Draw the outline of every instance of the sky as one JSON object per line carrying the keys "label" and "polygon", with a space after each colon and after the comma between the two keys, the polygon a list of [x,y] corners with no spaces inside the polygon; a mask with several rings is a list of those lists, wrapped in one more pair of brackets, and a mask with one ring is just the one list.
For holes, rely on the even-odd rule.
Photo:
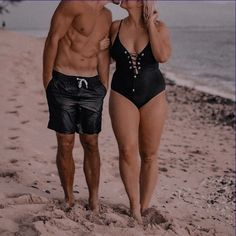
{"label": "sky", "polygon": [[[169,27],[184,27],[188,26],[203,27],[208,26],[219,27],[230,27],[234,28],[235,22],[235,5],[234,1],[181,1],[157,1],[157,6],[159,11],[160,19],[164,21]],[[25,1],[15,6],[10,7],[10,14],[5,14],[0,16],[0,24],[3,19],[6,23],[8,29],[19,30],[47,30],[49,26],[52,15],[59,1],[37,1]],[[118,19],[125,16],[127,12],[112,4],[108,4],[108,8],[113,12],[113,19]]]}

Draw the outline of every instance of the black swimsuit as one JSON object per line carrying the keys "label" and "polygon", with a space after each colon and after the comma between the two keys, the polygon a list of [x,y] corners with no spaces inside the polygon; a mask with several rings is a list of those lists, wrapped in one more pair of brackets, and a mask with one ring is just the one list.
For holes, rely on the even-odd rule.
{"label": "black swimsuit", "polygon": [[116,70],[113,76],[111,87],[111,89],[119,93],[124,96],[132,102],[139,108],[140,108],[144,105],[154,97],[160,93],[165,90],[165,82],[162,74],[159,69],[159,65],[155,59],[153,55],[150,42],[146,46],[140,53],[134,54],[129,53],[128,51],[122,44],[119,37],[119,33],[122,22],[121,21],[116,38],[110,50],[112,58],[116,61]]}

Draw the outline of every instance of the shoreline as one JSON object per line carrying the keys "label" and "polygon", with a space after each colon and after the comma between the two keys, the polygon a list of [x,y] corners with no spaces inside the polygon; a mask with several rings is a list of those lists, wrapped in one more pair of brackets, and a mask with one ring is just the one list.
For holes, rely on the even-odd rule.
{"label": "shoreline", "polygon": [[177,76],[177,74],[168,69],[166,70],[162,70],[164,71],[163,74],[165,74],[165,78],[166,77],[170,80],[177,85],[190,88],[190,89],[194,89],[200,92],[206,93],[210,95],[220,97],[223,99],[225,99],[235,102],[235,95],[231,95],[224,93],[221,92],[216,89],[213,89],[209,87],[205,86],[198,85],[194,85],[194,81],[192,79],[191,81],[184,78],[179,78],[182,76]]}
{"label": "shoreline", "polygon": [[[228,98],[223,97],[218,95],[214,95],[207,92],[197,90],[196,88],[192,88],[187,86],[177,84],[176,81],[172,80],[165,76],[166,83],[169,88],[168,91],[170,97],[172,96],[175,98],[170,102],[176,102],[180,101],[186,103],[184,104],[189,104],[193,105],[193,109],[199,109],[202,113],[201,119],[212,122],[216,125],[222,125],[229,126],[233,128],[235,127],[234,101]],[[185,100],[176,96],[179,93],[185,93]]]}

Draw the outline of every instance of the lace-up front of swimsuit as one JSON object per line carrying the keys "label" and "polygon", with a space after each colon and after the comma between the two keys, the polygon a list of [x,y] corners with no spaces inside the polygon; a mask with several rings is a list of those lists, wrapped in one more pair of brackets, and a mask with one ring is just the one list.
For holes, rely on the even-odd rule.
{"label": "lace-up front of swimsuit", "polygon": [[138,53],[130,53],[125,47],[120,40],[119,35],[122,23],[121,21],[116,38],[110,50],[110,54],[116,62],[116,70],[113,76],[111,87],[113,90],[124,96],[137,106],[137,108],[140,108],[157,95],[161,92],[165,90],[165,82],[162,74],[159,69],[159,65],[156,61],[153,55],[150,43],[149,41],[142,51]]}

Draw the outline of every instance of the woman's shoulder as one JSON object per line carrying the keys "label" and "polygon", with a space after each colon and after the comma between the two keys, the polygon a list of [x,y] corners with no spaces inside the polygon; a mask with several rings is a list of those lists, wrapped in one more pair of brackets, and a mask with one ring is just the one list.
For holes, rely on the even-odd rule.
{"label": "woman's shoulder", "polygon": [[119,20],[116,20],[112,22],[112,25],[116,26],[117,25],[118,26],[122,20],[123,19]]}
{"label": "woman's shoulder", "polygon": [[117,21],[113,21],[111,25],[110,32],[112,36],[114,34],[117,33],[121,20],[115,20]]}
{"label": "woman's shoulder", "polygon": [[115,20],[117,21],[113,21],[110,28],[110,37],[112,44],[113,44],[118,33],[118,31],[121,20]]}

